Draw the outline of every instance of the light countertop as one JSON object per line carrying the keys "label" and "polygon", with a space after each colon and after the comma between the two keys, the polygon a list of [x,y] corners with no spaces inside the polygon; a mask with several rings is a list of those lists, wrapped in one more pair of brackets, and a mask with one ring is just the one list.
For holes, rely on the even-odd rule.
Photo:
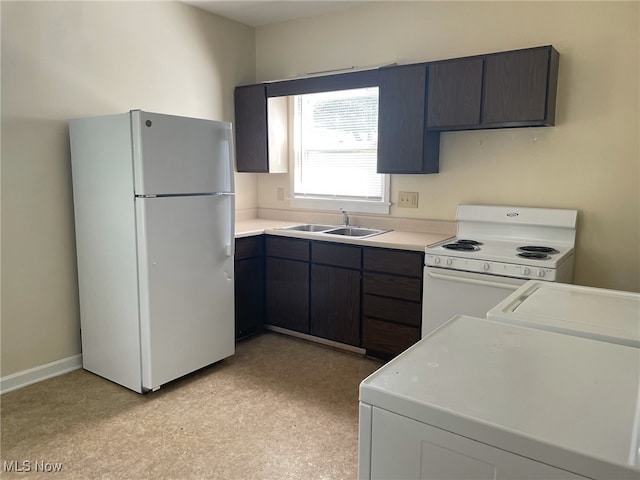
{"label": "light countertop", "polygon": [[367,238],[345,237],[340,237],[319,233],[279,230],[279,228],[301,224],[302,222],[260,219],[236,221],[236,238],[240,238],[258,235],[266,233],[272,235],[297,238],[320,240],[357,245],[419,251],[423,251],[426,246],[443,240],[452,236],[451,235],[439,233],[411,232],[395,230]]}

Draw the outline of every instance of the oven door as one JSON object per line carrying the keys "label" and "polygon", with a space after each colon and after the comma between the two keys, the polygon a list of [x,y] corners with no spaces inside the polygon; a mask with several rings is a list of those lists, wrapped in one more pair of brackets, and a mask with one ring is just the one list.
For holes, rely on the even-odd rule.
{"label": "oven door", "polygon": [[423,299],[422,338],[454,316],[461,314],[482,318],[486,317],[487,312],[519,287],[525,283],[525,279],[507,277],[430,267],[424,266]]}

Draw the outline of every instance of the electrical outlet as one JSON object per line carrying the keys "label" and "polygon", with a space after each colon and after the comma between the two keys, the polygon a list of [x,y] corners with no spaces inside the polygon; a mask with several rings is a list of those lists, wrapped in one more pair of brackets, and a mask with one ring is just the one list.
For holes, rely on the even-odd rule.
{"label": "electrical outlet", "polygon": [[418,192],[410,192],[400,191],[398,194],[398,207],[411,208],[418,208]]}
{"label": "electrical outlet", "polygon": [[284,188],[282,187],[278,187],[277,190],[277,200],[279,201],[283,201],[284,199]]}

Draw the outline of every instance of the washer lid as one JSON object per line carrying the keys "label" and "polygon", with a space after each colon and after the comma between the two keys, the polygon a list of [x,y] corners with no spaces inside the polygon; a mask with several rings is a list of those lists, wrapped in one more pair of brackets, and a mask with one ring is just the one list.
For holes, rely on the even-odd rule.
{"label": "washer lid", "polygon": [[638,436],[640,428],[638,400],[640,377],[640,349],[458,315],[364,380],[359,388],[361,401],[475,440],[551,465],[593,478],[637,478],[640,468],[638,456]]}
{"label": "washer lid", "polygon": [[487,318],[494,320],[610,342],[640,348],[640,294],[557,283],[529,281],[488,312]]}

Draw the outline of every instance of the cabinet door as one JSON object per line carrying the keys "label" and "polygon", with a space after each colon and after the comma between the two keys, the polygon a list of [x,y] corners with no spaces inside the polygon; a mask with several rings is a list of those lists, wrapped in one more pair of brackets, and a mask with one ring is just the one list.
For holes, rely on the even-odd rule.
{"label": "cabinet door", "polygon": [[264,173],[268,172],[267,109],[266,92],[264,84],[252,85],[235,88],[235,131],[236,141],[235,145],[236,155],[236,167],[238,172],[259,172]]}
{"label": "cabinet door", "polygon": [[471,58],[433,64],[429,66],[427,121],[428,128],[461,128],[479,125],[480,119],[482,88],[483,58]]}
{"label": "cabinet door", "polygon": [[235,263],[235,315],[236,339],[238,339],[255,333],[261,329],[263,323],[264,309],[264,257],[255,257],[243,260],[237,260]]}
{"label": "cabinet door", "polygon": [[425,119],[426,107],[427,65],[420,64],[381,69],[379,75],[379,110],[378,133],[378,173],[437,173],[439,166],[439,132],[427,132]]}
{"label": "cabinet door", "polygon": [[311,334],[350,345],[358,346],[360,342],[360,271],[313,264],[311,268]]}
{"label": "cabinet door", "polygon": [[309,263],[279,258],[266,257],[266,323],[309,334]]}
{"label": "cabinet door", "polygon": [[550,47],[522,50],[491,55],[486,57],[485,62],[484,101],[483,107],[482,122],[486,124],[494,123],[503,124],[513,122],[537,122],[544,123],[548,113],[551,114],[551,126],[553,122],[553,113],[555,107],[548,106],[548,91],[555,91],[555,84],[548,83],[550,70]]}

